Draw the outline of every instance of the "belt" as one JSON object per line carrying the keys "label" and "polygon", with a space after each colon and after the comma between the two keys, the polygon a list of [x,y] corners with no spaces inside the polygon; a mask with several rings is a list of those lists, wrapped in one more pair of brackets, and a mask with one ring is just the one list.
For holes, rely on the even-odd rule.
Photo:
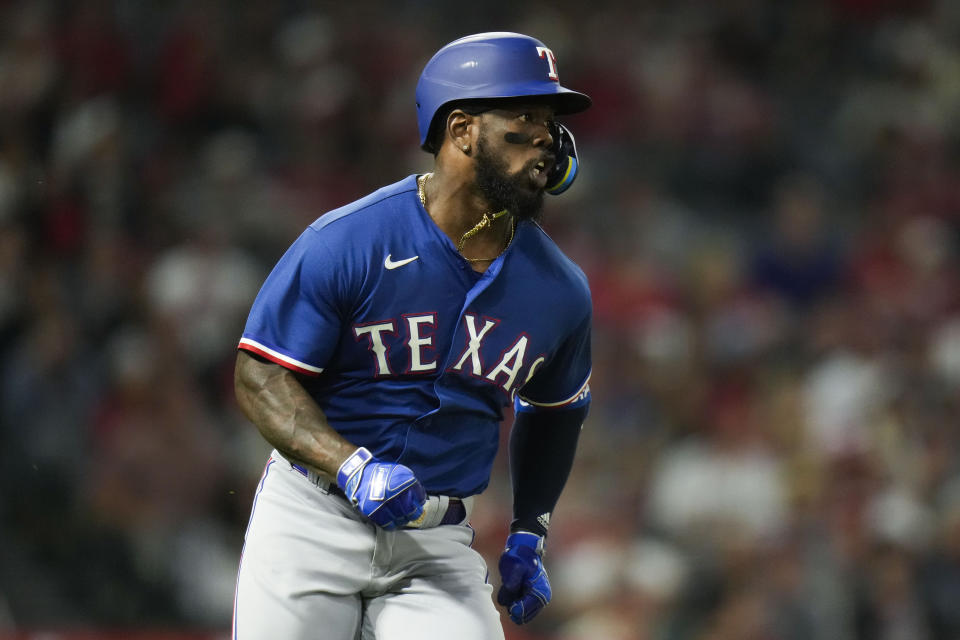
{"label": "belt", "polygon": [[[457,525],[465,522],[469,515],[472,498],[462,498],[438,495],[429,495],[425,504],[423,513],[420,517],[406,524],[404,528],[418,529],[429,528],[445,525]],[[291,468],[305,477],[327,494],[336,496],[348,502],[351,502],[337,484],[322,476],[309,470],[303,466],[290,461]]]}

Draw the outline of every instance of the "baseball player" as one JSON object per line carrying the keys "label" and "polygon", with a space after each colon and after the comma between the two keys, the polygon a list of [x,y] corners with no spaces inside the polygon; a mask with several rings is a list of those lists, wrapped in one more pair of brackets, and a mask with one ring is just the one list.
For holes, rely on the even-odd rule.
{"label": "baseball player", "polygon": [[584,273],[562,253],[537,223],[545,192],[560,193],[570,185],[578,168],[573,135],[554,118],[587,109],[590,98],[560,85],[555,54],[539,40],[516,33],[485,33],[458,39],[439,50],[425,66],[416,89],[420,143],[436,159],[432,173],[410,176],[317,219],[291,246],[268,277],[254,303],[239,346],[235,380],[238,404],[274,449],[257,489],[239,569],[233,623],[233,638],[480,640],[504,637],[483,558],[471,547],[470,507],[488,483],[505,407],[516,408],[509,446],[514,499],[512,523],[499,564],[501,586],[495,598],[517,625],[529,621],[550,601],[551,589],[542,561],[550,517],[567,478],[589,402],[591,301]]}

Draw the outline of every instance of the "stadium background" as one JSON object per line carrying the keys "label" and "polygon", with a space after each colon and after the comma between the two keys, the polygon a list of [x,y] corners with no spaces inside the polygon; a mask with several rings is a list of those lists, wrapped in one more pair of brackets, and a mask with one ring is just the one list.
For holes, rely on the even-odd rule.
{"label": "stadium background", "polygon": [[[563,82],[594,97],[593,110],[569,119],[581,149],[583,175],[567,195],[549,201],[546,228],[589,274],[596,302],[594,403],[571,480],[555,515],[547,558],[556,600],[528,629],[507,628],[509,640],[948,640],[960,638],[960,295],[957,248],[960,195],[960,4],[946,0],[663,0],[640,2],[277,2],[46,1],[2,0],[0,18],[0,638],[220,638],[228,628],[235,570],[253,488],[267,450],[234,406],[231,383],[234,349],[248,306],[267,271],[289,242],[320,213],[431,164],[417,146],[412,90],[423,63],[438,46],[467,33],[492,29],[530,32],[557,51]],[[474,519],[480,551],[494,561],[510,514],[503,457]]]}

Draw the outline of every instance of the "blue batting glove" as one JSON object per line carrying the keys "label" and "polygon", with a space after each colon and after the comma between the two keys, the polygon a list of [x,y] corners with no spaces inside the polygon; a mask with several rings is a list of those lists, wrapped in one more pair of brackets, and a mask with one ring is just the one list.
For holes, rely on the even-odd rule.
{"label": "blue batting glove", "polygon": [[337,473],[337,484],[351,502],[363,515],[385,530],[394,530],[421,516],[426,500],[426,492],[409,467],[395,463],[379,462],[365,447],[360,447],[342,464]]}
{"label": "blue batting glove", "polygon": [[511,620],[519,625],[529,622],[545,606],[549,603],[552,595],[550,584],[542,562],[544,543],[544,537],[528,532],[514,532],[507,537],[505,549],[500,558],[499,565],[502,585],[498,593],[497,599],[499,604],[507,607]]}

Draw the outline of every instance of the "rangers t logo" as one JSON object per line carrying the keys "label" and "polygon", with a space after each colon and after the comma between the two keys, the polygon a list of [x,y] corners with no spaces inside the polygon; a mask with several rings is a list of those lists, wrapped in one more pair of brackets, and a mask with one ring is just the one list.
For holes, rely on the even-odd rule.
{"label": "rangers t logo", "polygon": [[555,54],[548,47],[538,46],[537,51],[541,58],[546,58],[549,70],[547,75],[549,79],[554,81],[559,82],[559,78],[558,74]]}

